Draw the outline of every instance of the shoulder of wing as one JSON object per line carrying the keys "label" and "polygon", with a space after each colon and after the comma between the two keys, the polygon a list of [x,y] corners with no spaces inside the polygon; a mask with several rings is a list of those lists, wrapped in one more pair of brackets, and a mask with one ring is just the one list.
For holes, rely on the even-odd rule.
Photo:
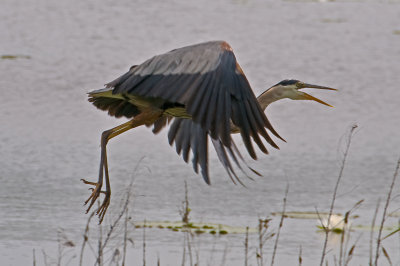
{"label": "shoulder of wing", "polygon": [[226,41],[212,41],[179,48],[163,54],[157,55],[142,63],[142,64],[131,70],[131,74],[143,76],[154,75],[167,75],[190,74],[202,74],[216,70],[221,64],[223,57],[234,57],[233,54],[232,49]]}

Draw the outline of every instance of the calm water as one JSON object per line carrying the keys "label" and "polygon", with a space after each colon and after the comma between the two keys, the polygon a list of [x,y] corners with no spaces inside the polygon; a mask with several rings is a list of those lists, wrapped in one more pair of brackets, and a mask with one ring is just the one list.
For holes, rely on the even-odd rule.
{"label": "calm water", "polygon": [[[130,207],[133,220],[179,220],[179,209],[184,196],[184,179],[188,182],[192,220],[243,226],[256,226],[259,217],[271,217],[270,213],[281,210],[286,184],[290,186],[287,211],[327,211],[339,170],[344,147],[344,137],[353,123],[360,125],[354,137],[338,195],[335,212],[344,213],[360,200],[365,200],[355,214],[360,215],[352,224],[366,226],[370,224],[378,200],[385,198],[400,151],[400,3],[396,1],[344,1],[340,2],[231,0],[218,1],[131,1],[98,1],[2,0],[0,11],[0,55],[25,55],[14,60],[0,59],[0,88],[2,102],[0,106],[0,265],[32,265],[32,249],[36,251],[37,265],[44,265],[42,251],[49,255],[48,263],[54,263],[57,256],[57,231],[61,229],[78,246],[64,249],[63,266],[71,258],[70,265],[77,265],[83,230],[87,220],[82,203],[90,194],[79,180],[83,178],[95,179],[97,174],[100,132],[124,121],[112,118],[88,104],[86,92],[99,88],[124,72],[133,64],[140,63],[151,56],[178,47],[207,40],[222,39],[230,42],[257,95],[282,79],[291,78],[338,88],[340,92],[310,92],[336,107],[331,109],[316,103],[285,100],[271,105],[266,112],[274,126],[288,143],[279,142],[281,150],[248,162],[265,176],[254,181],[246,180],[247,188],[233,185],[217,161],[215,154],[211,153],[211,174],[213,184],[210,188],[175,153],[168,145],[165,131],[154,137],[146,127],[129,132],[110,142],[109,161],[113,195],[111,209],[105,221],[106,226],[118,211],[119,200],[140,158],[145,157],[135,174],[134,201]],[[277,265],[296,264],[300,245],[305,265],[315,265],[319,263],[323,240],[316,227],[317,221],[287,219],[282,230],[276,261]],[[225,265],[244,265],[244,235],[217,237],[203,235],[194,239],[193,246],[199,253],[200,265],[222,265],[226,256]],[[162,265],[179,265],[182,259],[183,234],[154,229],[147,231],[147,262],[154,266],[158,256]],[[355,265],[367,264],[369,252],[369,231],[358,229],[353,232],[351,244],[359,238],[353,261]],[[142,230],[130,230],[136,244],[128,246],[128,261],[134,265],[142,265]],[[400,263],[400,240],[395,236],[383,242],[396,266]],[[389,211],[399,211],[399,179]],[[249,254],[252,265],[256,265],[255,258],[256,240],[253,234]],[[337,245],[332,241],[328,258],[332,265]],[[399,218],[393,217],[387,219],[387,225],[396,225]],[[91,265],[94,261],[88,248],[85,261]],[[270,240],[265,251],[269,257],[272,244]],[[273,217],[273,231],[279,218]],[[97,230],[93,219],[92,229]]]}

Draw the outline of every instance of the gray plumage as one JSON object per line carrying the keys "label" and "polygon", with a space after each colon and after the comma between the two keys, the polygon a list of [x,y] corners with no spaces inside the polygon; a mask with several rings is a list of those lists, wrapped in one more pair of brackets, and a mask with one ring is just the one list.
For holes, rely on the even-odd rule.
{"label": "gray plumage", "polygon": [[235,175],[227,154],[226,150],[237,165],[237,157],[242,158],[235,146],[231,137],[231,122],[239,129],[241,136],[248,152],[253,159],[257,158],[252,142],[253,140],[263,153],[269,153],[262,141],[263,137],[272,147],[279,148],[268,134],[267,129],[280,139],[280,137],[271,125],[260,107],[247,79],[241,69],[229,44],[223,41],[213,41],[176,49],[164,54],[155,56],[137,66],[133,66],[128,72],[106,85],[107,88],[89,93],[89,100],[99,109],[108,110],[109,114],[118,117],[124,116],[131,118],[141,113],[149,107],[163,110],[163,115],[154,122],[153,132],[157,133],[165,126],[172,116],[176,117],[172,123],[168,135],[170,145],[175,144],[178,154],[182,154],[184,161],[188,162],[190,149],[193,155],[193,168],[197,173],[199,164],[203,178],[209,184],[207,140],[209,135],[213,140],[214,146],[221,162],[231,177],[230,171]]}
{"label": "gray plumage", "polygon": [[[93,186],[92,192],[85,204],[89,203],[88,212],[103,192],[105,197],[97,212],[101,223],[110,204],[111,190],[108,169],[106,146],[109,140],[131,129],[144,125],[152,127],[155,135],[171,122],[168,137],[170,145],[175,144],[176,151],[188,162],[191,153],[193,168],[196,173],[200,171],[206,183],[210,184],[208,161],[208,142],[210,138],[219,159],[232,181],[242,183],[234,170],[235,166],[246,174],[241,165],[243,163],[255,174],[260,175],[246,164],[232,139],[231,134],[240,133],[247,151],[253,159],[257,159],[253,141],[263,153],[268,153],[264,144],[263,139],[273,147],[278,148],[266,130],[283,140],[272,127],[264,113],[268,105],[280,99],[305,100],[315,101],[328,106],[332,105],[302,91],[303,87],[327,90],[336,90],[332,88],[305,83],[297,80],[283,80],[265,91],[256,98],[251,89],[250,85],[236,59],[231,47],[225,41],[213,41],[180,48],[151,58],[139,65],[132,66],[127,73],[107,84],[105,88],[89,92],[89,99],[97,108],[107,111],[111,116],[131,118],[129,121],[103,132],[101,136],[101,146],[99,175],[97,183],[81,179],[86,184]],[[106,190],[101,190],[105,180]]]}

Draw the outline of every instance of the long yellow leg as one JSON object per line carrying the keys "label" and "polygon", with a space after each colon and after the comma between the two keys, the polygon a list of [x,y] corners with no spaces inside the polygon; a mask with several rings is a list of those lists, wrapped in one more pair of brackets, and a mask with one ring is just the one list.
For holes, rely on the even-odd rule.
{"label": "long yellow leg", "polygon": [[[160,117],[161,112],[153,112],[149,112],[140,114],[133,119],[116,127],[109,130],[103,132],[101,138],[101,154],[99,174],[99,178],[97,183],[88,181],[84,179],[80,179],[85,183],[94,186],[92,193],[89,198],[85,201],[85,205],[90,202],[89,206],[86,212],[88,212],[91,208],[100,195],[100,193],[104,193],[105,197],[102,204],[96,212],[97,215],[99,215],[99,223],[101,223],[108,208],[110,202],[111,194],[111,188],[109,179],[106,146],[109,140],[117,136],[130,129],[140,126],[144,124],[150,124]],[[102,186],[103,182],[103,172],[105,176],[106,186],[106,191],[101,191]]]}
{"label": "long yellow leg", "polygon": [[[101,138],[101,154],[99,174],[99,178],[97,183],[88,181],[84,179],[81,180],[86,184],[92,185],[96,187],[94,187],[92,193],[89,198],[85,201],[85,205],[90,201],[89,208],[88,206],[87,213],[93,205],[100,194],[103,181],[103,175],[104,171],[108,177],[107,155],[106,154],[106,146],[108,142],[111,138],[116,136],[132,128],[133,120],[127,122],[109,130],[103,132]],[[107,190],[107,183],[109,184],[108,178],[106,177],[106,192]],[[100,208],[105,207],[106,199]],[[109,193],[109,197],[112,191],[108,188]],[[106,194],[106,198],[108,198],[107,193]],[[98,215],[100,209],[97,212]]]}

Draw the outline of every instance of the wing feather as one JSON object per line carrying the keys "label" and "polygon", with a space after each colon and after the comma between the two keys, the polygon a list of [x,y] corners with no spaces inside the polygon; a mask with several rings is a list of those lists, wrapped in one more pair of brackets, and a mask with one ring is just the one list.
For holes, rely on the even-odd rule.
{"label": "wing feather", "polygon": [[154,134],[157,134],[170,122],[171,118],[170,116],[163,116],[156,120],[154,124],[153,130],[152,130]]}
{"label": "wing feather", "polygon": [[[253,132],[262,132],[264,128],[260,129],[254,117],[252,110],[247,101],[244,102],[244,103],[246,111],[247,117],[250,127],[250,131]],[[266,148],[259,137],[259,134],[256,134],[252,135],[253,139],[256,143],[260,149],[260,150],[266,154],[268,154],[268,152]]]}
{"label": "wing feather", "polygon": [[[159,98],[167,102],[180,104],[186,108],[186,112],[191,116],[191,120],[175,118],[168,133],[168,140],[171,145],[175,142],[177,152],[182,155],[184,160],[188,162],[190,150],[192,150],[193,156],[192,160],[194,169],[197,173],[200,165],[203,178],[209,184],[207,154],[207,140],[209,136],[216,141],[214,145],[221,161],[226,169],[232,169],[232,165],[228,161],[228,154],[236,163],[238,154],[230,135],[230,127],[231,121],[238,127],[246,148],[252,158],[257,159],[252,142],[256,143],[260,150],[267,154],[267,150],[261,140],[260,136],[277,149],[277,146],[266,132],[267,128],[271,133],[280,138],[269,122],[261,109],[246,77],[241,69],[231,48],[225,41],[213,41],[173,50],[167,53],[155,56],[141,64],[132,68],[122,76],[106,85],[113,88],[112,95],[135,95],[143,97]],[[153,132],[157,133],[167,124],[167,120],[161,119],[154,124]],[[122,114],[127,106],[114,104],[115,114]]]}
{"label": "wing feather", "polygon": [[178,129],[179,131],[180,124],[182,121],[182,119],[175,119],[170,128],[168,132],[168,140],[170,145],[172,145],[175,140]]}
{"label": "wing feather", "polygon": [[[194,90],[192,95],[189,95],[189,99],[186,105],[186,106],[188,113],[192,114],[193,118],[194,121],[199,122],[201,121],[201,117],[197,116],[196,117],[196,112],[199,112],[198,108],[199,109],[207,103],[204,99],[207,94],[207,92],[211,93],[212,92],[212,88],[211,86],[213,81],[214,75],[213,71],[212,73],[208,73],[204,75],[203,80],[199,87],[198,87]],[[193,94],[197,95],[195,96],[197,97],[193,97]]]}
{"label": "wing feather", "polygon": [[218,77],[214,75],[214,77],[211,77],[211,81],[210,86],[205,87],[205,93],[201,102],[199,106],[197,107],[193,113],[193,116],[201,118],[200,119],[199,123],[200,122],[201,126],[210,131],[212,131],[211,127],[211,123],[207,128],[206,123],[206,119],[209,118],[212,120],[216,119],[215,118],[215,114],[214,113],[210,113],[211,103],[212,99],[215,98],[217,94],[215,94],[213,88],[215,88],[215,85],[217,82]]}
{"label": "wing feather", "polygon": [[248,122],[246,122],[247,117],[245,116],[245,112],[243,104],[243,102],[236,102],[234,101],[232,105],[232,120],[234,124],[238,125],[242,125],[242,127],[240,127],[240,133],[241,135],[246,148],[248,151],[251,157],[256,160],[257,158],[256,154],[252,145],[252,143],[250,137],[251,136],[250,127]]}

